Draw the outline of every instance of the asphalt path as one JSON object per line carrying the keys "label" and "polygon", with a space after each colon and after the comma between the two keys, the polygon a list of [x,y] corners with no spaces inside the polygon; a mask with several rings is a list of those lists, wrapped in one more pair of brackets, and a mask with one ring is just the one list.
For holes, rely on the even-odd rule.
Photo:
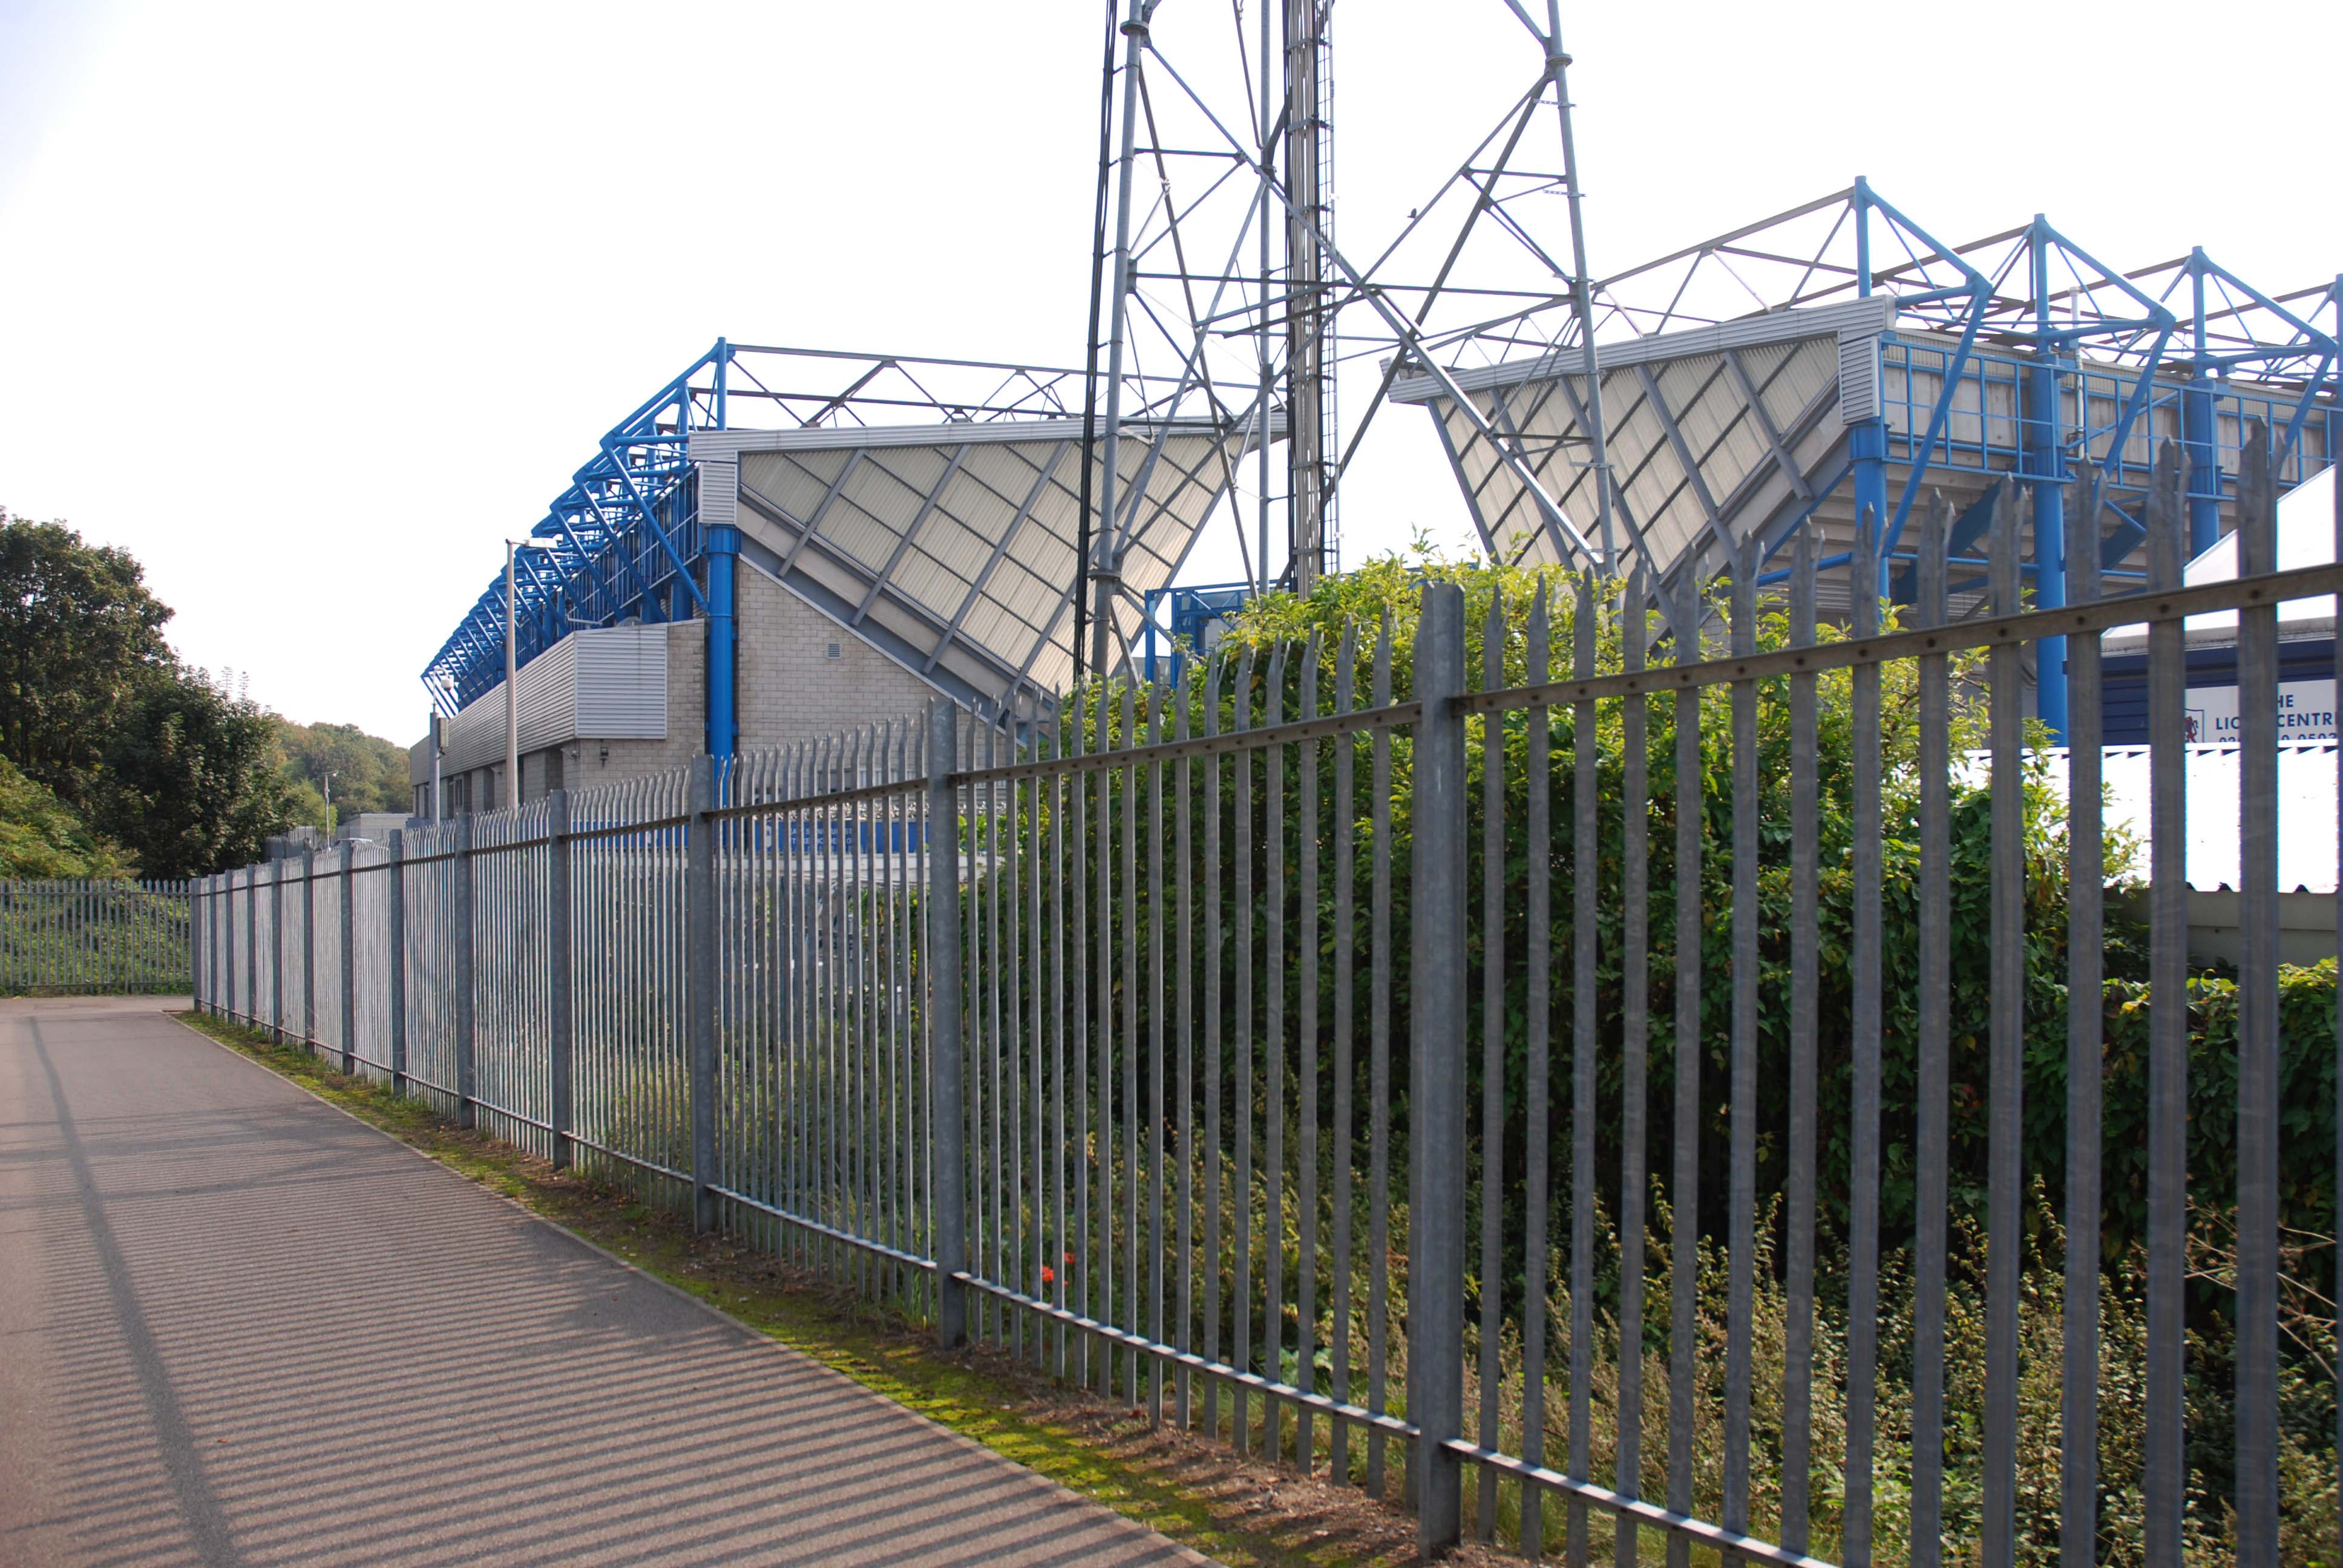
{"label": "asphalt path", "polygon": [[518,1563],[1171,1564],[1207,1561],[950,1432],[638,1272],[166,1017],[181,1001],[106,999],[0,1002],[0,1564]]}

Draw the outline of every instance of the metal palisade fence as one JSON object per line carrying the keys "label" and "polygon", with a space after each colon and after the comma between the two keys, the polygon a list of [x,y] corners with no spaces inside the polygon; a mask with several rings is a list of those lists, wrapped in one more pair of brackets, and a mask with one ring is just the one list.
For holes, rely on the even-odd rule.
{"label": "metal palisade fence", "polygon": [[184,993],[189,987],[189,882],[86,879],[0,879],[0,995]]}
{"label": "metal palisade fence", "polygon": [[[437,827],[199,883],[194,960],[201,1005],[297,1040],[552,1159],[645,1184],[718,1228],[1166,1420],[1405,1503],[1432,1551],[1471,1534],[1580,1561],[2180,1563],[2186,1551],[2277,1563],[2306,1397],[2332,1411],[2326,1261],[2301,1239],[2334,1229],[2333,1106],[2280,1119],[2309,1085],[2335,1095],[2332,972],[2280,970],[2276,871],[2277,604],[2343,588],[2338,567],[2274,570],[2275,484],[2258,433],[2247,447],[2239,578],[2183,587],[2186,471],[2167,447],[2149,501],[2147,588],[2103,598],[2090,506],[2067,506],[2070,605],[2022,607],[2018,502],[1992,520],[1981,560],[1950,553],[1948,508],[1924,509],[1905,610],[1858,591],[1827,627],[1809,536],[1770,564],[1745,543],[1716,585],[1549,578],[1515,599],[1434,579],[1415,618],[1218,653],[1159,686],[1093,686],[1031,732],[970,731],[955,711]],[[2234,609],[2239,617],[2244,962],[2229,976],[2192,974],[2187,946],[2184,617]],[[2099,802],[2100,635],[2146,622],[2153,719],[2153,829],[2109,861]],[[2070,668],[2071,743],[2061,758],[2030,745],[2021,704],[2027,647]],[[1858,543],[1850,579],[1880,582],[1882,564]]]}

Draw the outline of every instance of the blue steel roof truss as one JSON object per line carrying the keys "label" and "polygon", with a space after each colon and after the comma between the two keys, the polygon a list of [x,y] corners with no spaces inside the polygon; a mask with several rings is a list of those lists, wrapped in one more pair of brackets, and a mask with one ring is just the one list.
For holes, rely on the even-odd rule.
{"label": "blue steel roof truss", "polygon": [[[676,536],[689,527],[688,442],[692,430],[721,427],[731,347],[721,340],[601,437],[596,457],[579,469],[532,532],[532,543],[517,558],[513,598],[517,662],[524,664],[578,626],[610,625],[633,617],[650,622],[671,618],[679,598],[692,608],[705,609],[704,594],[689,564],[697,554],[694,541]],[[502,572],[494,578],[425,671],[425,680],[440,709],[451,712],[497,687],[503,678],[506,608]]]}
{"label": "blue steel roof truss", "polygon": [[[1902,369],[1903,398],[1886,396],[1885,457],[1906,466],[1903,482],[1883,507],[1884,571],[1913,506],[1933,472],[2065,486],[2083,458],[2095,467],[2093,508],[2112,516],[2111,552],[2138,527],[2129,509],[2145,488],[2153,457],[2139,432],[2179,428],[2183,401],[2196,399],[2211,437],[2201,444],[2190,488],[2201,500],[2217,500],[2233,482],[2234,453],[2250,422],[2268,425],[2289,487],[2343,450],[2343,278],[2278,295],[2258,289],[2197,251],[2128,274],[2108,266],[2040,216],[1962,246],[1946,246],[1859,178],[1848,188],[1613,276],[1595,284],[1597,341],[1615,341],[1892,292],[1898,304],[1897,327],[1882,337],[1883,370]],[[1781,549],[1863,465],[1834,456],[1765,529],[1767,555]],[[1578,342],[1574,323],[1564,322],[1551,341],[1528,341],[1513,321],[1483,334],[1482,347],[1544,358]],[[1986,417],[1990,387],[2014,401],[2016,416]],[[2325,421],[2324,450],[2314,455],[2301,439],[2306,427]],[[2038,406],[2044,371],[2056,409]]]}
{"label": "blue steel roof truss", "polygon": [[[693,433],[727,428],[739,399],[794,427],[900,425],[915,416],[953,424],[1066,417],[1081,407],[1083,372],[1046,367],[731,344],[720,339],[599,438],[595,455],[552,502],[515,561],[513,611],[516,663],[522,666],[574,629],[637,619],[652,624],[707,612],[699,563],[704,541],[689,447]],[[437,709],[450,714],[494,689],[504,679],[507,611],[504,573],[499,569],[427,666],[422,678]],[[769,362],[796,370],[810,367],[816,389],[803,389],[752,367]],[[1136,406],[1151,407],[1163,396],[1158,377],[1131,374]]]}

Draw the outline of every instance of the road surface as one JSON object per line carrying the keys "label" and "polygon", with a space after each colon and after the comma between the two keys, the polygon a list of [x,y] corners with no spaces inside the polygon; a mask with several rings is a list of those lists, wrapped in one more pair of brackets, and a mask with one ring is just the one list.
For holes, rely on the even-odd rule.
{"label": "road surface", "polygon": [[183,1027],[159,1000],[0,1000],[0,1563],[15,1564],[514,1563],[1175,1564],[1205,1560],[930,1422],[609,1258]]}

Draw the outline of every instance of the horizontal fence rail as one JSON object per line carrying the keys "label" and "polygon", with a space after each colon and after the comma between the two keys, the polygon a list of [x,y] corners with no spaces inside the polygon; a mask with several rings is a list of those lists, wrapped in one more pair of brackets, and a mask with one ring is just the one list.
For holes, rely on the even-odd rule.
{"label": "horizontal fence rail", "polygon": [[[198,1005],[310,1048],[560,1164],[622,1183],[835,1282],[1168,1422],[1413,1509],[1428,1553],[1469,1537],[1583,1563],[2180,1563],[2205,1553],[2264,1565],[2332,1548],[2338,1002],[2332,966],[2282,970],[2278,956],[2277,605],[2343,590],[2343,568],[2275,568],[2276,480],[2259,433],[2246,444],[2238,579],[2183,585],[2186,462],[2167,447],[2149,498],[2147,588],[2103,598],[2089,478],[1996,502],[1982,581],[1950,581],[1948,505],[1925,508],[1907,607],[1884,607],[1865,519],[1845,625],[1821,623],[1811,537],[1771,564],[1743,540],[1711,580],[1434,574],[1412,613],[1222,648],[1162,684],[1097,684],[1025,732],[970,729],[955,710],[428,828],[202,880],[190,890]],[[2217,611],[2239,622],[2241,963],[2213,971],[2188,958],[2185,619]],[[2145,841],[2108,833],[2102,815],[2100,639],[2147,626],[2153,812]],[[2060,528],[2072,603],[2026,606],[2018,539]],[[2063,752],[2028,728],[2029,665],[2063,660],[2072,703]]]}
{"label": "horizontal fence rail", "polygon": [[189,919],[190,882],[76,879],[0,880],[0,995],[184,993],[195,983]]}

